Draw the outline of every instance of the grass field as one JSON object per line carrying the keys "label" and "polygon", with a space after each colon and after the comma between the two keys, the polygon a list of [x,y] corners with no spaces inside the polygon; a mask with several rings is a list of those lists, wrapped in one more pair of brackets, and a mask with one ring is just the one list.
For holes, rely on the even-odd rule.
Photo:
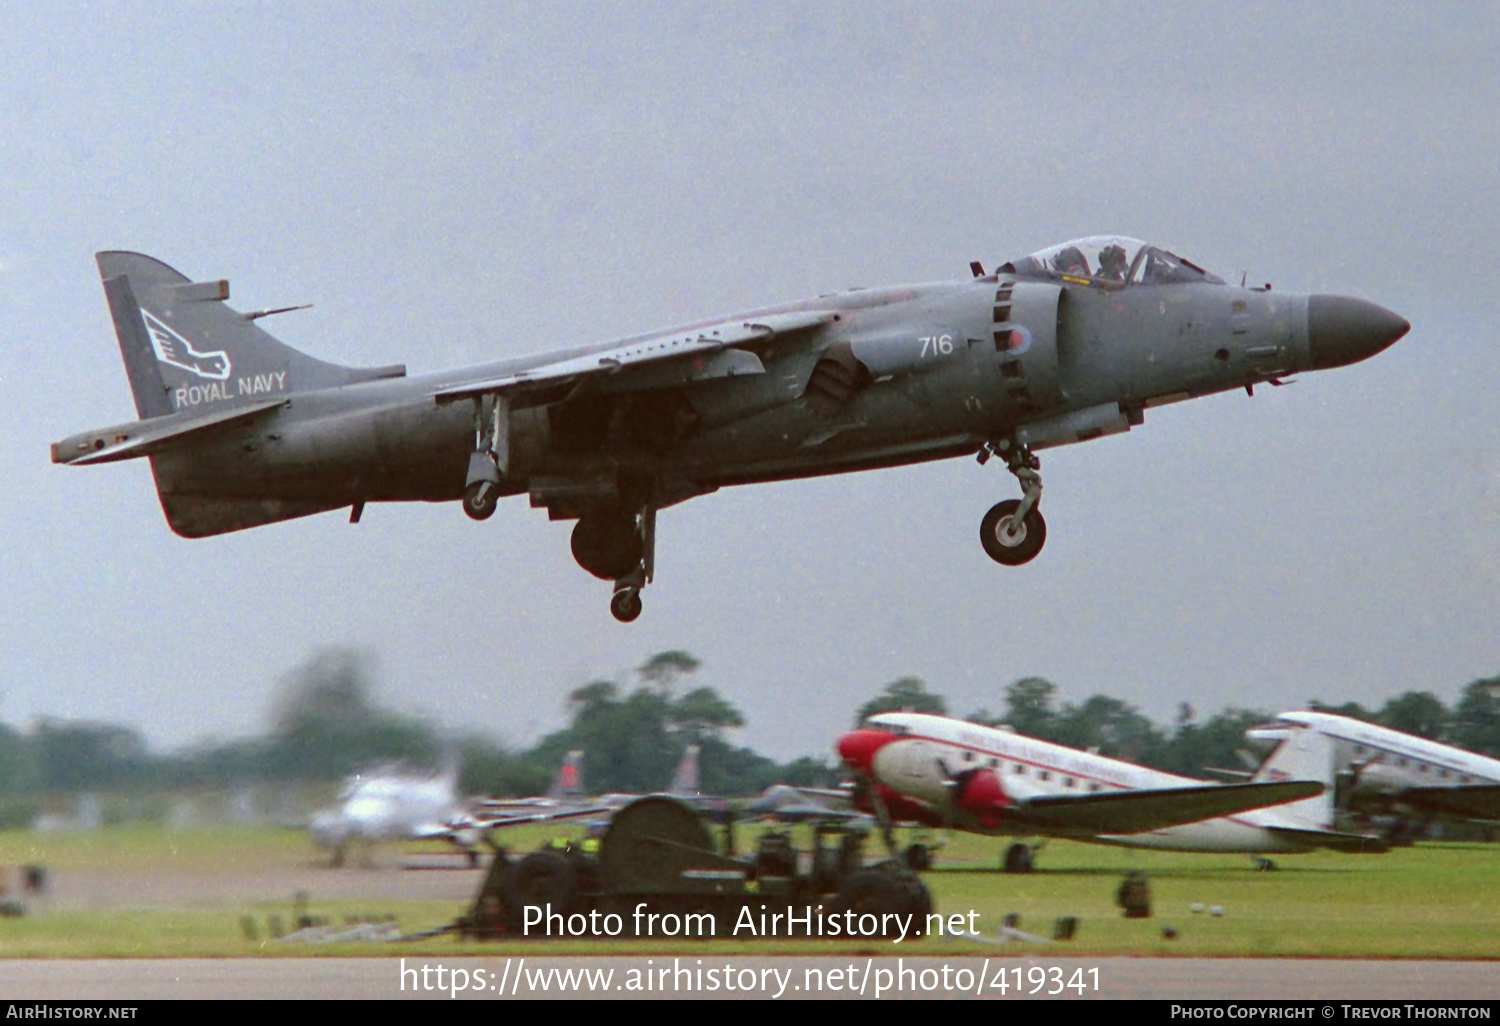
{"label": "grass field", "polygon": [[[1022,929],[1049,936],[1054,918],[1067,915],[1080,920],[1075,941],[1048,947],[1073,954],[1472,958],[1500,958],[1500,845],[1430,843],[1380,856],[1350,856],[1328,853],[1279,857],[1279,872],[1256,872],[1246,857],[1160,853],[1060,842],[1046,844],[1031,875],[1013,876],[993,871],[1001,841],[957,834],[925,877],[941,913],[976,911],[980,931],[992,935],[1006,913],[1019,914]],[[1014,943],[995,950],[958,938],[930,938],[895,946],[886,941],[515,941],[496,944],[461,944],[451,937],[387,944],[289,945],[267,939],[266,924],[271,915],[290,925],[294,890],[310,892],[310,912],[338,924],[348,918],[395,914],[405,931],[425,930],[452,920],[466,908],[475,874],[400,873],[397,852],[381,852],[384,871],[324,869],[320,856],[297,831],[243,827],[188,831],[129,826],[82,834],[0,833],[0,866],[44,864],[52,876],[51,896],[33,903],[29,916],[0,920],[0,957],[96,957],[439,953],[623,954],[640,952],[721,953],[1029,953],[1040,946]],[[1113,900],[1122,875],[1133,868],[1148,872],[1155,912],[1149,920],[1125,920]],[[507,837],[517,851],[532,847],[546,836],[538,832]],[[1190,912],[1193,903],[1223,906],[1223,916]],[[243,917],[256,923],[257,940],[244,936]],[[413,884],[423,884],[428,896],[413,897]],[[1175,940],[1162,936],[1167,925],[1178,931]]]}

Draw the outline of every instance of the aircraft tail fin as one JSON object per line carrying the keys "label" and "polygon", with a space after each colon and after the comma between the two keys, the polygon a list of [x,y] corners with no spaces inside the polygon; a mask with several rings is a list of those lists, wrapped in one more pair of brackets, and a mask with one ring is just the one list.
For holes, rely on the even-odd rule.
{"label": "aircraft tail fin", "polygon": [[696,796],[700,793],[699,782],[699,765],[700,745],[690,743],[685,750],[670,786],[668,793],[675,796]]}
{"label": "aircraft tail fin", "polygon": [[1255,772],[1252,781],[1257,783],[1304,780],[1315,781],[1324,785],[1324,791],[1320,795],[1274,808],[1267,812],[1290,829],[1326,831],[1333,829],[1335,808],[1334,801],[1336,777],[1334,742],[1331,738],[1315,730],[1297,730],[1282,739]]}
{"label": "aircraft tail fin", "polygon": [[106,251],[95,254],[138,414],[141,420],[176,413],[216,413],[232,406],[291,393],[404,375],[405,367],[351,368],[316,360],[278,341],[255,324],[256,315],[239,313],[226,305],[230,287],[226,280],[195,282],[156,259],[134,252]]}
{"label": "aircraft tail fin", "polygon": [[584,752],[580,750],[572,750],[567,753],[556,777],[546,793],[546,797],[555,799],[580,797],[583,793],[582,768]]}

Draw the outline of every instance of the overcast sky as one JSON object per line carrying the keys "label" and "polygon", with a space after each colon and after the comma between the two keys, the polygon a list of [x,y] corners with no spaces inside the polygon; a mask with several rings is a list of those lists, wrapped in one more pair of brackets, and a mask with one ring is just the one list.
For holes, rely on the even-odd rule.
{"label": "overcast sky", "polygon": [[[622,678],[653,651],[683,647],[704,661],[699,675],[747,713],[739,740],[778,757],[826,753],[856,706],[897,676],[921,675],[959,711],[1003,705],[1002,687],[1020,676],[1045,675],[1072,701],[1105,691],[1164,721],[1178,706],[1288,708],[1315,697],[1376,703],[1413,688],[1453,701],[1464,683],[1500,668],[1500,10],[1493,5],[626,4],[45,3],[0,7],[0,720],[23,726],[40,715],[128,722],[165,747],[261,731],[279,680],[323,645],[361,646],[376,655],[382,703],[523,744],[566,723],[565,693],[598,676]],[[372,506],[357,527],[339,512],[198,542],[176,538],[164,523],[145,460],[86,469],[50,466],[48,443],[134,414],[92,254],[108,247],[150,252],[196,280],[227,277],[240,310],[313,302],[316,308],[261,323],[306,353],[345,364],[407,363],[414,373],[582,343],[854,286],[949,279],[1068,238],[1113,231],[1160,242],[1227,278],[1375,299],[1413,322],[1407,339],[1365,364],[1154,411],[1131,433],[1045,454],[1049,545],[1028,567],[998,568],[981,553],[976,527],[987,506],[1018,491],[1002,467],[962,461],[717,492],[661,514],[656,579],[633,626],[608,616],[608,588],[572,563],[568,529],[515,498],[480,525],[452,505]]]}

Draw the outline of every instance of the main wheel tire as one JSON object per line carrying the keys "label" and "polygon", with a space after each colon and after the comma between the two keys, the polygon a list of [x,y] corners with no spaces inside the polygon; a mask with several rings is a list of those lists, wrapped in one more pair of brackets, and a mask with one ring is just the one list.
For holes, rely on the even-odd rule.
{"label": "main wheel tire", "polygon": [[883,929],[889,921],[884,918],[887,914],[906,915],[913,911],[911,896],[902,880],[891,874],[880,870],[864,870],[847,877],[834,898],[834,908],[837,912],[850,911],[856,918],[867,914],[876,915]]}
{"label": "main wheel tire", "polygon": [[640,563],[643,553],[643,545],[632,518],[619,515],[595,514],[580,518],[572,533],[571,544],[573,555],[581,567],[595,576],[607,580],[619,580],[634,571]]}
{"label": "main wheel tire", "polygon": [[924,872],[930,870],[932,863],[932,856],[930,850],[924,845],[920,843],[913,843],[906,848],[904,853],[908,867],[914,872]]}
{"label": "main wheel tire", "polygon": [[627,589],[616,593],[613,597],[610,604],[610,610],[615,619],[623,623],[631,623],[641,615],[642,609],[642,601],[638,592]]}
{"label": "main wheel tire", "polygon": [[1006,850],[1003,861],[1006,873],[1021,874],[1031,873],[1033,866],[1033,853],[1031,848],[1024,844],[1017,843],[1012,845]]}
{"label": "main wheel tire", "polygon": [[1040,512],[1035,506],[1026,514],[1018,528],[1013,527],[1014,515],[1020,505],[1020,500],[1005,500],[992,507],[983,518],[980,530],[980,539],[985,552],[996,562],[1010,566],[1021,565],[1035,558],[1044,545],[1046,537],[1045,522]]}
{"label": "main wheel tire", "polygon": [[495,511],[499,496],[499,487],[492,482],[484,481],[477,481],[468,485],[464,492],[462,503],[465,514],[477,521],[488,519]]}
{"label": "main wheel tire", "polygon": [[550,903],[551,911],[566,918],[570,913],[577,899],[578,889],[575,869],[563,854],[545,850],[530,853],[510,867],[501,886],[501,890],[508,915],[518,923],[527,905],[545,908]]}

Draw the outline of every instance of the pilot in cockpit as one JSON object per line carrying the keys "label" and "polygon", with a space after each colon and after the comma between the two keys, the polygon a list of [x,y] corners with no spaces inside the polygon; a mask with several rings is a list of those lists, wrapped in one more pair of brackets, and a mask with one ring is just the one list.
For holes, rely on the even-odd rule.
{"label": "pilot in cockpit", "polygon": [[1123,283],[1129,269],[1126,251],[1123,247],[1117,244],[1111,244],[1101,249],[1098,255],[1099,267],[1097,277],[1102,280],[1112,282]]}
{"label": "pilot in cockpit", "polygon": [[1051,260],[1053,270],[1059,274],[1087,277],[1091,274],[1087,258],[1078,247],[1069,245],[1063,248]]}

